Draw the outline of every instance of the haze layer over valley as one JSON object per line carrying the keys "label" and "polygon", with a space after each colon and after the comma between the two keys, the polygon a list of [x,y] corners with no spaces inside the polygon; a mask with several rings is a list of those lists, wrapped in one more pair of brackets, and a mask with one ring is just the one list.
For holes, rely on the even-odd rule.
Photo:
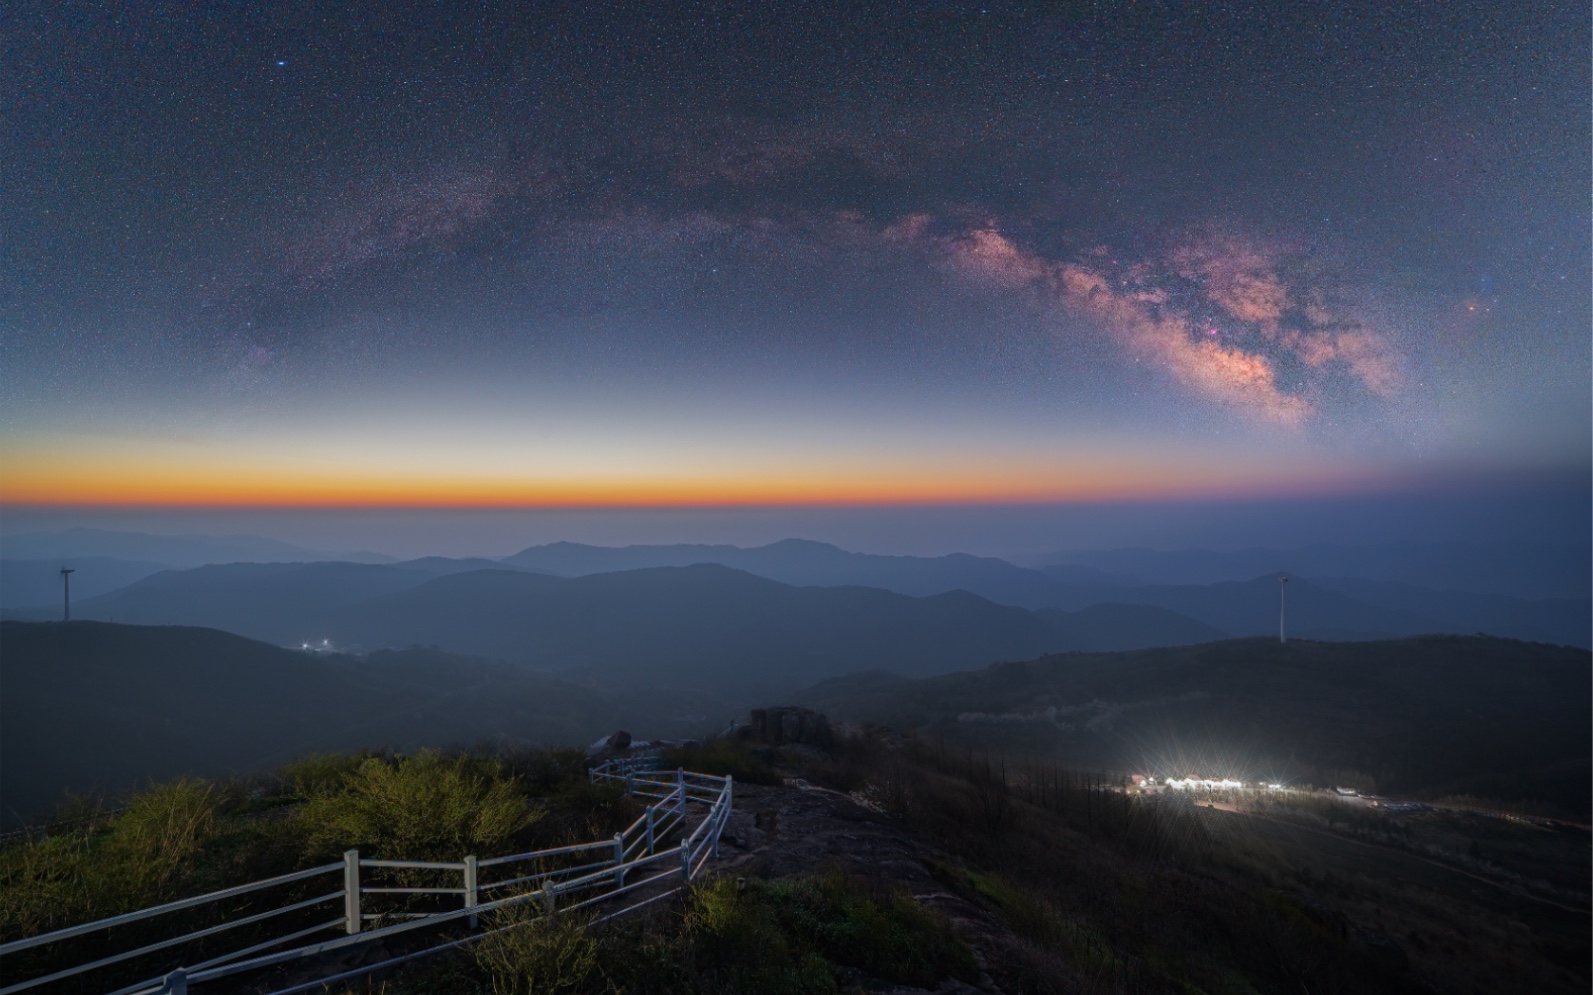
{"label": "haze layer over valley", "polygon": [[[0,560],[0,609],[15,617],[51,618],[60,599],[59,566],[76,564],[77,617],[155,624],[207,625],[287,646],[324,640],[349,648],[403,647],[414,643],[562,669],[603,660],[620,648],[574,645],[586,636],[563,628],[612,610],[642,620],[646,606],[672,599],[669,642],[702,637],[732,615],[742,616],[746,639],[765,638],[758,625],[800,625],[821,641],[877,638],[862,632],[819,634],[845,622],[799,621],[805,612],[844,619],[841,604],[874,597],[882,614],[853,607],[872,624],[906,626],[928,635],[911,601],[847,592],[797,594],[795,588],[869,588],[921,599],[965,591],[991,603],[1039,612],[1039,618],[995,612],[965,598],[949,611],[977,614],[974,659],[948,645],[945,659],[979,663],[977,655],[1170,645],[1276,631],[1278,575],[1290,574],[1292,631],[1303,638],[1366,639],[1440,632],[1472,632],[1586,647],[1593,622],[1588,597],[1562,547],[1454,544],[1396,547],[1320,547],[1297,550],[1162,553],[1128,550],[1054,555],[1060,561],[1036,570],[987,556],[883,556],[846,552],[832,545],[795,539],[756,548],[715,545],[599,547],[568,543],[530,548],[498,560],[431,558],[384,564],[344,562],[337,554],[318,554],[318,562],[224,563],[175,571],[101,555],[72,556],[90,537],[34,535],[17,544],[25,550],[52,550],[55,559]],[[106,535],[92,551],[154,547],[158,537]],[[205,555],[203,542],[192,539],[173,559]],[[1317,577],[1288,570],[1291,562],[1336,572]],[[1411,584],[1410,576],[1442,576],[1444,588]],[[903,672],[928,672],[940,665],[932,655]],[[1560,597],[1522,597],[1522,593],[1559,590]],[[660,639],[637,631],[640,641],[658,647]],[[999,630],[1008,641],[982,644]],[[1279,565],[1256,575],[1258,563]]]}

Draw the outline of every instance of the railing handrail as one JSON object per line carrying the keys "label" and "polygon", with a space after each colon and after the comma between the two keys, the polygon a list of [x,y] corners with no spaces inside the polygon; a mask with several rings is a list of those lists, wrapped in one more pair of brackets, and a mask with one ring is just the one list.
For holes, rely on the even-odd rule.
{"label": "railing handrail", "polygon": [[0,956],[96,931],[126,924],[155,916],[237,896],[259,890],[343,869],[344,865],[341,861],[180,900],[14,941],[0,945]]}
{"label": "railing handrail", "polygon": [[[0,988],[0,995],[5,995],[341,898],[345,899],[345,914],[340,918],[216,957],[168,976],[120,989],[114,995],[143,995],[306,957],[408,931],[466,919],[475,928],[479,914],[539,898],[553,915],[633,892],[639,887],[678,875],[681,885],[611,914],[622,914],[677,892],[700,873],[710,857],[718,857],[718,842],[732,807],[732,778],[685,771],[661,771],[641,766],[660,762],[657,754],[608,761],[589,770],[589,779],[625,781],[628,793],[655,800],[635,822],[609,839],[483,859],[471,856],[460,862],[371,859],[350,851],[339,861],[1,944],[0,956],[338,871],[345,871],[344,889],[247,916]],[[464,896],[464,908],[437,913],[408,913],[410,920],[364,931],[363,921],[381,916],[360,913],[359,895],[418,894]],[[465,873],[465,887],[411,888],[367,887],[360,883],[359,868],[436,870]],[[574,867],[558,868],[496,882],[477,882],[477,869],[603,849],[611,850],[610,858]],[[273,953],[260,953],[272,947],[341,925],[350,935]],[[480,903],[479,892],[539,882],[540,889]],[[687,834],[684,825],[688,803],[710,806],[702,821]],[[626,880],[632,872],[672,860],[679,866],[639,880]],[[560,909],[557,896],[602,887],[600,893]],[[399,959],[410,959],[473,940],[483,934],[475,935]],[[680,831],[679,845],[660,849],[659,838]],[[661,795],[644,788],[671,788]]]}
{"label": "railing handrail", "polygon": [[373,859],[361,858],[360,863],[362,867],[381,868],[430,869],[461,871],[465,868],[465,862],[439,862]]}

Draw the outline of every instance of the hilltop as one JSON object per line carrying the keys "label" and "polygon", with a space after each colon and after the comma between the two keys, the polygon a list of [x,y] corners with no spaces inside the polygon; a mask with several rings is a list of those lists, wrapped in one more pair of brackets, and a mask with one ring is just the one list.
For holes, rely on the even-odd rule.
{"label": "hilltop", "polygon": [[[876,729],[835,739],[827,749],[777,747],[738,737],[668,750],[662,765],[735,777],[734,810],[708,874],[688,893],[605,923],[590,922],[613,904],[548,923],[533,904],[487,916],[476,942],[353,980],[348,990],[420,995],[552,990],[577,995],[774,992],[872,995],[1223,992],[1287,995],[1305,990],[1404,995],[1492,992],[1573,993],[1587,990],[1587,831],[1452,812],[1382,813],[1300,793],[1262,803],[1133,794],[1088,774],[1012,755],[961,753],[914,736]],[[0,875],[24,887],[0,913],[11,936],[28,934],[328,861],[353,842],[380,859],[456,859],[462,851],[488,857],[612,834],[641,813],[619,784],[588,785],[581,753],[567,750],[479,750],[464,754],[316,758],[242,781],[210,785],[187,781],[158,786],[130,800],[125,812],[0,848]],[[458,925],[410,945],[297,964],[249,979],[250,988],[277,990],[442,940],[468,938]],[[188,946],[97,976],[98,990],[194,961]],[[433,913],[454,906],[457,896],[367,894],[372,907]],[[28,976],[81,961],[95,949],[82,943],[18,960]],[[79,886],[64,903],[38,884],[75,872]],[[146,851],[165,876],[128,876],[126,862]],[[192,819],[192,833],[151,833],[166,815]]]}

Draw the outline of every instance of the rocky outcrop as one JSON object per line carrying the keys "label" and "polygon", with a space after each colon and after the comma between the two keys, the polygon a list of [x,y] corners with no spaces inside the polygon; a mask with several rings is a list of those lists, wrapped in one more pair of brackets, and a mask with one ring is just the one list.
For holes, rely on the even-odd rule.
{"label": "rocky outcrop", "polygon": [[743,737],[769,746],[804,745],[827,750],[833,740],[833,732],[827,716],[807,708],[786,706],[751,710],[751,723],[739,730]]}

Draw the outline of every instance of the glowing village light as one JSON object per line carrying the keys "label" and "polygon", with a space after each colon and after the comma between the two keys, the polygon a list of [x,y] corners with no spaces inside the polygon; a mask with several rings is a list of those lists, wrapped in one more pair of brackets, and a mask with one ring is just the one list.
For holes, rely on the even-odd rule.
{"label": "glowing village light", "polygon": [[1214,779],[1195,777],[1189,777],[1183,779],[1169,778],[1163,783],[1176,790],[1234,790],[1241,789],[1245,786],[1245,782],[1229,778]]}

